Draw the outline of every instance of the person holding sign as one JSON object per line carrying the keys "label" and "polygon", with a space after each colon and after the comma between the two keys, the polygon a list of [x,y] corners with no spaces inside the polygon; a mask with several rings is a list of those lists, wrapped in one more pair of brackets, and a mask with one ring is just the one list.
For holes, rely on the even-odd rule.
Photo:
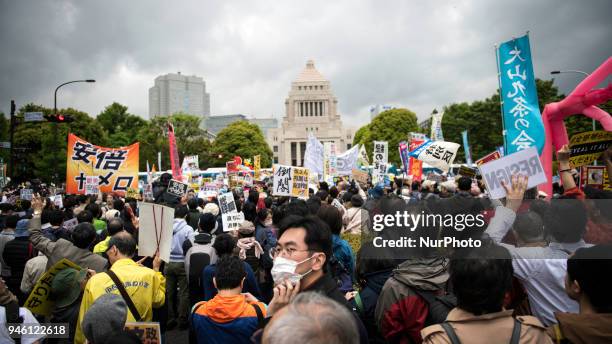
{"label": "person holding sign", "polygon": [[112,237],[108,244],[109,248],[106,253],[112,266],[107,272],[96,274],[90,278],[85,287],[79,313],[75,339],[75,343],[84,343],[85,339],[81,326],[84,316],[95,301],[103,295],[110,293],[121,295],[128,307],[128,322],[141,321],[152,321],[153,315],[153,308],[161,307],[165,303],[166,282],[165,278],[159,271],[161,260],[158,253],[153,260],[153,269],[148,268],[141,265],[142,261],[134,262],[132,258],[136,252],[136,241],[128,232],[120,232]]}

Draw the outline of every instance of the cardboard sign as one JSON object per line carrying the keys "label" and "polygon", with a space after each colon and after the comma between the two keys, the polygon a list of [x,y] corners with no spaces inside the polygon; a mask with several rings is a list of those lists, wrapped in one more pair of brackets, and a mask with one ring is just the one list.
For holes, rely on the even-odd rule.
{"label": "cardboard sign", "polygon": [[32,313],[40,315],[49,316],[55,308],[54,305],[55,303],[50,296],[51,292],[51,286],[53,279],[57,273],[67,268],[73,268],[80,271],[82,268],[66,258],[63,258],[42,275],[32,290],[25,303],[24,307],[28,308]]}
{"label": "cardboard sign", "polygon": [[529,177],[527,188],[531,188],[546,182],[547,179],[539,157],[538,152],[536,147],[531,147],[485,164],[478,167],[489,192],[491,199],[498,199],[506,196],[505,190],[501,183],[503,180],[507,185],[511,185],[511,178],[512,174],[521,174]]}
{"label": "cardboard sign", "polygon": [[31,189],[21,189],[20,192],[20,199],[25,200],[32,200],[33,192],[33,190]]}
{"label": "cardboard sign", "polygon": [[129,332],[133,333],[140,339],[140,343],[145,344],[161,344],[161,333],[160,326],[159,322],[126,322],[124,329]]}
{"label": "cardboard sign", "polygon": [[612,132],[602,131],[589,131],[572,136],[569,143],[570,149],[570,162],[573,167],[578,167],[589,164],[598,159],[601,155],[612,143]]}
{"label": "cardboard sign", "polygon": [[233,212],[231,213],[226,213],[222,214],[222,218],[223,230],[225,232],[236,230],[238,230],[241,224],[245,221],[243,212]]}
{"label": "cardboard sign", "polygon": [[153,257],[158,250],[162,261],[169,262],[172,242],[174,214],[174,209],[169,207],[158,204],[138,202],[139,216],[138,255]]}
{"label": "cardboard sign", "polygon": [[174,179],[171,179],[169,183],[167,190],[167,192],[178,197],[180,197],[184,196],[187,192],[189,185],[187,184]]}
{"label": "cardboard sign", "polygon": [[305,168],[274,164],[273,169],[273,190],[272,194],[276,196],[290,196],[302,198],[307,198],[308,194],[309,170]]}
{"label": "cardboard sign", "polygon": [[368,180],[368,176],[369,176],[367,172],[359,170],[360,169],[353,169],[352,171],[352,175],[355,180],[361,184],[366,185],[367,185]]}
{"label": "cardboard sign", "polygon": [[475,162],[476,165],[479,166],[491,161],[493,161],[501,158],[501,155],[499,151],[495,151],[493,152],[488,154],[483,157]]}
{"label": "cardboard sign", "polygon": [[85,195],[98,195],[99,191],[99,176],[88,176],[86,177],[85,186]]}
{"label": "cardboard sign", "polygon": [[473,178],[476,176],[476,170],[467,166],[462,165],[459,169],[457,174],[461,175],[466,177]]}

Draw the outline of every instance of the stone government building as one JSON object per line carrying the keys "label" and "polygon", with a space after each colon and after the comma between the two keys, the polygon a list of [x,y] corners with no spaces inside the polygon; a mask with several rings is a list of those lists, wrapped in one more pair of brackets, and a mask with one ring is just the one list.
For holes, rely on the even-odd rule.
{"label": "stone government building", "polygon": [[322,142],[332,142],[336,144],[337,153],[341,153],[351,148],[355,130],[351,128],[344,128],[340,115],[337,109],[337,99],[332,92],[329,81],[315,68],[313,60],[308,60],[305,68],[292,83],[285,105],[286,109],[280,128],[269,129],[267,135],[267,141],[273,152],[274,162],[287,165],[298,166],[303,166],[306,144],[310,131]]}

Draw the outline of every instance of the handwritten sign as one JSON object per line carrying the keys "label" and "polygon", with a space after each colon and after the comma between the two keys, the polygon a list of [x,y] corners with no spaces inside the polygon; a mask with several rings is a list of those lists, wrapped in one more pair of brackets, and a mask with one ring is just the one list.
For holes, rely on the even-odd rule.
{"label": "handwritten sign", "polygon": [[479,169],[492,199],[498,199],[506,196],[505,190],[501,183],[503,180],[507,185],[511,185],[511,176],[514,174],[521,174],[529,177],[527,188],[531,188],[546,182],[547,179],[539,157],[538,152],[536,147],[530,147],[486,164],[479,166]]}
{"label": "handwritten sign", "polygon": [[85,195],[97,195],[99,192],[99,176],[88,176],[86,177],[85,186]]}
{"label": "handwritten sign", "polygon": [[233,195],[231,192],[226,193],[220,194],[218,198],[219,206],[221,213],[233,213],[237,212],[237,209]]}
{"label": "handwritten sign", "polygon": [[232,213],[223,213],[222,215],[223,231],[226,232],[236,230],[238,230],[241,224],[245,221],[243,212],[234,212]]}
{"label": "handwritten sign", "polygon": [[24,307],[28,308],[32,313],[40,315],[49,316],[54,309],[55,302],[53,300],[50,296],[51,292],[51,285],[54,277],[61,271],[67,268],[72,268],[78,270],[82,268],[66,258],[64,258],[55,264],[46,272],[43,275],[38,281],[32,290],[25,303]]}
{"label": "handwritten sign", "polygon": [[273,195],[280,196],[290,196],[302,198],[308,198],[308,185],[310,178],[310,174],[309,169],[305,168],[274,164],[273,169]]}
{"label": "handwritten sign", "polygon": [[167,190],[167,192],[178,197],[180,197],[184,196],[187,192],[189,186],[185,183],[183,183],[177,180],[172,179],[169,183]]}
{"label": "handwritten sign", "polygon": [[308,198],[308,192],[309,170],[305,168],[292,167],[293,171],[293,175],[291,191],[292,196],[305,199]]}
{"label": "handwritten sign", "polygon": [[388,155],[388,142],[384,141],[374,141],[373,162],[374,166],[373,173],[373,178],[377,184],[383,182],[385,176],[387,171]]}
{"label": "handwritten sign", "polygon": [[32,200],[33,190],[31,189],[21,189],[20,192],[20,199],[25,200]]}

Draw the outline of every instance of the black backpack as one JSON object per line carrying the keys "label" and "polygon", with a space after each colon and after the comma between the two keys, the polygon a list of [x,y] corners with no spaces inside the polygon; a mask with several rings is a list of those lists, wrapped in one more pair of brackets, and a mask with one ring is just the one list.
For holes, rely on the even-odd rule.
{"label": "black backpack", "polygon": [[427,303],[428,307],[428,315],[425,321],[425,327],[432,325],[444,323],[449,312],[457,306],[457,300],[455,295],[451,293],[446,293],[442,295],[437,295],[439,291],[426,291],[413,288],[413,291]]}
{"label": "black backpack", "polygon": [[340,261],[332,254],[329,264],[331,275],[336,282],[339,290],[343,293],[353,290],[351,274],[349,270],[344,266],[341,261]]}

